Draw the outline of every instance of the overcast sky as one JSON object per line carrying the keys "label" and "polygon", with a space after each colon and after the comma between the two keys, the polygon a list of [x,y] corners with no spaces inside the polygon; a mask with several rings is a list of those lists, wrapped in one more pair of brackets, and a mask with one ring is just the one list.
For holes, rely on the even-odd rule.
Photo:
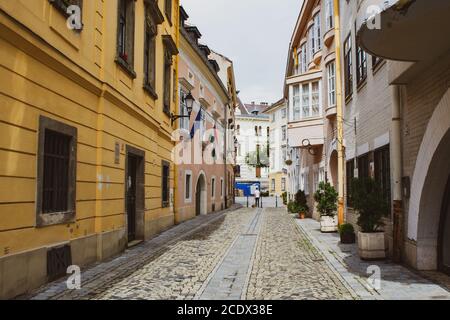
{"label": "overcast sky", "polygon": [[197,26],[202,34],[200,42],[206,44],[212,49],[230,58],[234,63],[237,86],[243,103],[258,102],[274,103],[281,98],[289,43],[295,23],[301,8],[302,0],[181,0],[181,3],[189,15],[188,23]]}

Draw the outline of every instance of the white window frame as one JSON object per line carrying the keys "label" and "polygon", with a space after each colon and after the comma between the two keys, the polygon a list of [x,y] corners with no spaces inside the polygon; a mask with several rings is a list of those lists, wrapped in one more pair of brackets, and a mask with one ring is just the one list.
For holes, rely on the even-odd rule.
{"label": "white window frame", "polygon": [[[300,94],[300,117],[298,118],[294,117],[294,121],[296,121],[311,118],[321,117],[323,113],[322,102],[322,94],[321,96],[322,89],[321,80],[317,80],[306,83],[303,83],[298,85],[294,85],[293,87],[298,86]],[[312,101],[313,96],[312,87],[313,83],[318,83],[318,114],[313,114]],[[305,96],[309,99],[305,109],[303,104],[304,92],[304,87],[308,87],[308,91]],[[295,100],[294,96],[292,100]],[[294,89],[291,91],[294,92]],[[294,114],[295,116],[295,111]]]}
{"label": "white window frame", "polygon": [[327,31],[333,29],[334,27],[334,5],[333,0],[326,0],[326,29]]}
{"label": "white window frame", "polygon": [[281,129],[282,133],[282,141],[286,141],[287,139],[287,127],[285,124],[284,127],[283,125]]}
{"label": "white window frame", "polygon": [[301,47],[301,73],[305,73],[306,72],[308,67],[307,68],[308,61],[307,54],[308,50],[307,43],[304,43]]}
{"label": "white window frame", "polygon": [[[192,171],[190,170],[185,170],[184,175],[184,202],[187,203],[192,203],[192,188],[193,182],[192,184],[193,176]],[[190,197],[186,198],[186,184],[187,176],[190,176],[189,192],[189,196]]]}
{"label": "white window frame", "polygon": [[[301,116],[302,112],[301,107],[301,85],[297,84],[297,85],[292,86],[292,104],[293,116],[293,120],[296,121],[300,120],[302,118]],[[298,87],[297,95],[295,94]]]}
{"label": "white window frame", "polygon": [[314,17],[314,30],[315,47],[314,54],[322,49],[322,44],[321,25],[321,14],[319,11]]}
{"label": "white window frame", "polygon": [[[179,93],[179,114],[183,116],[188,114],[187,110],[187,106],[183,103],[184,97],[188,94],[186,89],[185,91],[184,88],[180,88]],[[179,128],[183,130],[190,130],[189,125],[190,127],[190,119],[186,117],[183,117],[179,119]]]}
{"label": "white window frame", "polygon": [[335,65],[335,61],[333,61],[328,64],[327,65],[327,69],[328,89],[328,107],[332,107],[336,106],[336,82]]}
{"label": "white window frame", "polygon": [[308,31],[308,49],[309,57],[308,55],[308,59],[310,63],[313,59],[314,53],[316,52],[315,45],[316,47],[315,40],[315,31],[314,24]]}

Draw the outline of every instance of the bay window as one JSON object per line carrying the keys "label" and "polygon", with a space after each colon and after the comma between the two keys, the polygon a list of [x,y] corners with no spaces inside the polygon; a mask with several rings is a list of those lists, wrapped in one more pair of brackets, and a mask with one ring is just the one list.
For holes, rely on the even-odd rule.
{"label": "bay window", "polygon": [[319,81],[313,81],[315,82],[306,83],[299,85],[294,85],[292,90],[293,94],[292,100],[293,102],[293,120],[296,121],[306,118],[317,117],[321,115],[321,105],[322,107],[321,98],[321,86]]}
{"label": "bay window", "polygon": [[315,37],[314,26],[310,28],[308,32],[308,37],[309,55],[308,60],[311,61],[312,61],[315,51],[315,41],[316,43]]}

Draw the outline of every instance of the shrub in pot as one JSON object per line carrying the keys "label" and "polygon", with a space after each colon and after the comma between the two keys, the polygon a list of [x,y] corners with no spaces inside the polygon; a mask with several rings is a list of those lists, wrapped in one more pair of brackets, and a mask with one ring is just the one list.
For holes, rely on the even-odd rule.
{"label": "shrub in pot", "polygon": [[339,232],[342,245],[343,244],[351,244],[355,243],[355,237],[356,237],[353,225],[348,223],[347,223],[339,226]]}
{"label": "shrub in pot", "polygon": [[307,199],[305,194],[303,190],[299,190],[295,195],[295,202],[298,206],[298,210],[297,212],[298,214],[300,219],[304,219],[309,211],[309,207],[307,203]]}
{"label": "shrub in pot", "polygon": [[386,254],[385,237],[384,232],[381,228],[383,227],[383,219],[388,213],[388,205],[385,200],[379,184],[372,178],[364,179],[353,179],[352,184],[352,195],[353,207],[358,213],[358,218],[357,223],[361,230],[358,234],[358,244],[359,254],[361,259],[371,260],[382,259],[386,258]]}
{"label": "shrub in pot", "polygon": [[326,182],[321,182],[317,190],[314,195],[314,199],[317,203],[317,209],[321,216],[320,223],[322,232],[336,232],[338,224],[336,213],[337,207],[338,194],[332,185]]}
{"label": "shrub in pot", "polygon": [[297,214],[298,213],[300,209],[296,202],[294,201],[290,201],[288,204],[287,208],[289,213]]}
{"label": "shrub in pot", "polygon": [[283,192],[282,195],[283,204],[286,205],[287,205],[287,192]]}

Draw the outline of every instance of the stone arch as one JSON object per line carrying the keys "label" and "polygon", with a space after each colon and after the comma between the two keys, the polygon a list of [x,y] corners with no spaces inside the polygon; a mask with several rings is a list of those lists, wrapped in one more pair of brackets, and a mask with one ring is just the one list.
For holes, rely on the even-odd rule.
{"label": "stone arch", "polygon": [[195,194],[195,201],[196,215],[206,215],[207,213],[207,185],[206,174],[202,171],[200,171],[198,177],[196,185]]}
{"label": "stone arch", "polygon": [[417,248],[416,257],[416,268],[422,270],[437,270],[439,226],[442,202],[448,177],[450,171],[450,88],[440,101],[428,123],[426,131],[419,150],[411,182],[411,192],[409,204],[408,221],[408,239],[416,241]]}

